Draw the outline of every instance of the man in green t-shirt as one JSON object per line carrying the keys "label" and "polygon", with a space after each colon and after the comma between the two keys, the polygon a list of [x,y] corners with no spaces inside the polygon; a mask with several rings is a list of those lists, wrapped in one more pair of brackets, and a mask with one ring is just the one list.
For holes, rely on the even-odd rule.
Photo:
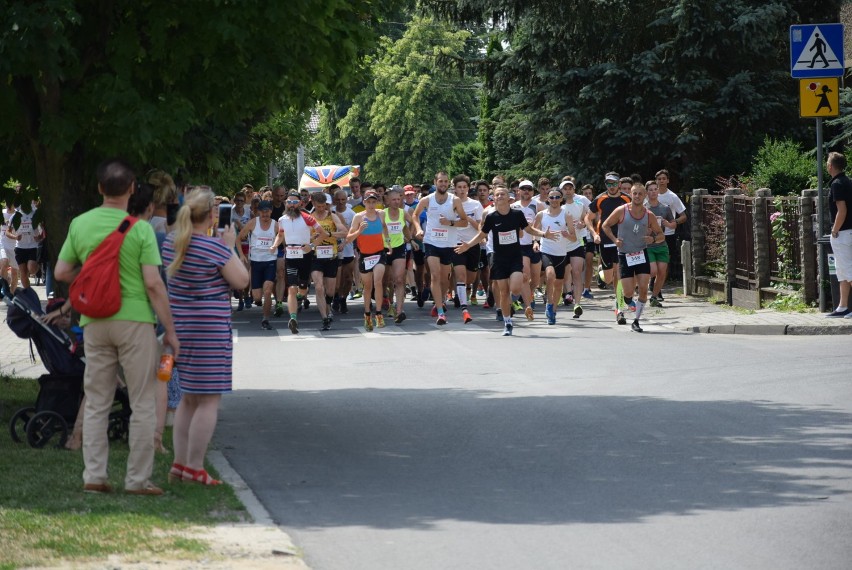
{"label": "man in green t-shirt", "polygon": [[[155,315],[166,330],[163,342],[177,355],[179,348],[165,289],[159,270],[161,261],[154,231],[150,224],[137,222],[124,238],[119,257],[122,304],[118,313],[106,319],[82,318],[86,363],[84,386],[86,397],[83,422],[84,491],[101,493],[111,492],[107,471],[109,448],[107,433],[109,414],[114,399],[119,363],[123,370],[133,413],[130,420],[129,449],[125,486],[127,494],[162,495],[162,490],[149,481],[153,468],[154,450],[157,341],[155,334]],[[103,198],[102,206],[89,211],[72,220],[66,240],[60,252],[54,274],[57,280],[72,283],[89,255],[117,227],[127,214],[128,201],[135,188],[135,174],[127,163],[117,158],[102,162],[97,169],[98,189]]]}

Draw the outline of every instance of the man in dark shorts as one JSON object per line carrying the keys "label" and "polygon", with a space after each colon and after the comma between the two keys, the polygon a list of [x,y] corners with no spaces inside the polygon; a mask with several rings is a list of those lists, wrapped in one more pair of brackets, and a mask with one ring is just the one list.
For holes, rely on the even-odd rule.
{"label": "man in dark shorts", "polygon": [[497,301],[502,310],[504,325],[503,336],[511,336],[513,329],[511,314],[511,295],[520,294],[523,283],[523,257],[519,238],[522,231],[530,235],[553,240],[557,235],[551,230],[544,232],[531,226],[522,212],[510,207],[508,190],[504,187],[497,187],[494,192],[495,209],[485,216],[476,236],[455,248],[455,253],[462,254],[472,247],[479,244],[490,232],[494,249],[490,271],[491,280],[496,290]]}
{"label": "man in dark shorts", "polygon": [[[638,183],[631,187],[631,203],[618,208],[603,222],[602,229],[608,238],[617,246],[619,270],[625,295],[625,302],[629,303],[637,284],[639,291],[639,298],[636,302],[636,313],[631,327],[634,332],[644,332],[638,323],[646,302],[650,277],[650,265],[647,252],[647,245],[665,243],[665,237],[655,215],[651,214],[644,205],[646,194],[644,184]],[[626,320],[622,312],[616,307],[617,319],[618,324],[626,324]],[[617,229],[617,237],[612,229],[615,225]]]}
{"label": "man in dark shorts", "polygon": [[632,184],[632,179],[628,177],[619,178],[618,174],[614,172],[608,172],[605,176],[606,191],[594,198],[589,206],[588,222],[596,229],[592,232],[593,241],[598,248],[604,273],[604,282],[612,282],[613,290],[617,286],[619,278],[617,249],[615,245],[601,229],[602,224],[617,208],[631,202],[629,194]]}

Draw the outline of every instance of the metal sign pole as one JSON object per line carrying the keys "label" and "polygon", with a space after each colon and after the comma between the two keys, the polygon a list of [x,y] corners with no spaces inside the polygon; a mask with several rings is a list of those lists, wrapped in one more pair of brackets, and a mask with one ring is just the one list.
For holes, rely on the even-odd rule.
{"label": "metal sign pole", "polygon": [[[823,150],[822,118],[816,118],[817,166],[818,189],[817,198],[817,219],[818,235],[821,239],[824,234],[824,211],[823,188],[823,169],[824,165]],[[825,291],[825,282],[827,281],[826,268],[826,262],[825,245],[818,239],[818,298],[820,311],[826,311],[828,302]]]}

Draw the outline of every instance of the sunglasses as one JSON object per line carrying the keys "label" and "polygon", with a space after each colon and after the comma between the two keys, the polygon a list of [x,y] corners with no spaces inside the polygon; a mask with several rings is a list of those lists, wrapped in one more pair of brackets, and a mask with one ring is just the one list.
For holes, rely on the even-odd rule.
{"label": "sunglasses", "polygon": [[287,200],[286,203],[289,204],[297,204],[301,203],[301,200]]}
{"label": "sunglasses", "polygon": [[606,182],[605,185],[607,187],[614,187],[618,186],[618,183],[616,182]]}
{"label": "sunglasses", "polygon": [[555,196],[549,196],[549,199],[554,200],[560,200],[564,197],[560,196],[557,196],[553,195]]}

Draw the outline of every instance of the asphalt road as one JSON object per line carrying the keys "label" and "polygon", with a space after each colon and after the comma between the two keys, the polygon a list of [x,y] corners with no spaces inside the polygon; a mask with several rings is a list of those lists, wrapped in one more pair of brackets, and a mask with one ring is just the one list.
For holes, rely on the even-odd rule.
{"label": "asphalt road", "polygon": [[648,324],[644,336],[615,325],[610,312],[591,309],[578,322],[561,312],[559,325],[519,322],[513,338],[500,337],[500,325],[474,308],[475,322],[464,327],[452,309],[450,326],[440,329],[412,304],[406,324],[364,334],[356,306],[330,333],[318,333],[319,319],[313,307],[302,318],[303,335],[291,336],[283,320],[274,321],[280,331],[260,331],[258,309],[236,314],[235,393],[225,398],[215,441],[315,570],[650,568],[850,568],[852,554],[852,377],[848,337],[762,337],[684,334]]}

